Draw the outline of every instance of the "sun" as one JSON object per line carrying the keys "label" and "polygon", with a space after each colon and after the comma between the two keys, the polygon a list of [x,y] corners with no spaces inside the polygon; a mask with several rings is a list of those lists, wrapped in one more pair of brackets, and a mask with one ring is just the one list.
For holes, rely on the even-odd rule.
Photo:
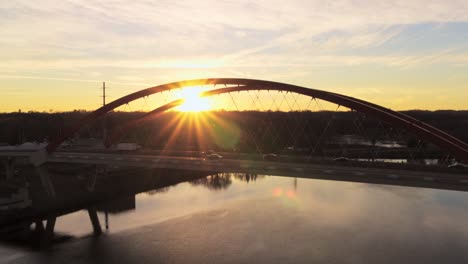
{"label": "sun", "polygon": [[184,112],[196,112],[207,111],[211,109],[211,105],[209,99],[207,98],[201,97],[200,94],[204,91],[199,87],[187,87],[185,88],[180,90],[180,97],[185,100],[183,104],[178,107],[177,106],[177,110]]}

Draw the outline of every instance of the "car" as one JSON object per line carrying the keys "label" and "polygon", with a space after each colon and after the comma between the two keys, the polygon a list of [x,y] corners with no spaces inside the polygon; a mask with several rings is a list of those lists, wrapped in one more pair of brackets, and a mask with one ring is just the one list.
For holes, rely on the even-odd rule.
{"label": "car", "polygon": [[452,164],[448,166],[448,168],[459,169],[464,169],[468,168],[468,166],[463,164],[457,163],[453,164]]}
{"label": "car", "polygon": [[217,153],[213,150],[206,150],[208,151],[204,151],[200,152],[200,155],[203,157],[205,157],[212,154],[216,154]]}
{"label": "car", "polygon": [[215,153],[207,155],[205,159],[208,160],[219,160],[223,158],[224,157],[218,154]]}
{"label": "car", "polygon": [[341,162],[346,162],[350,161],[350,159],[345,157],[337,157],[339,158],[335,158],[334,161]]}
{"label": "car", "polygon": [[278,156],[275,154],[269,153],[271,154],[267,154],[263,155],[263,160],[268,161],[276,161],[278,160]]}

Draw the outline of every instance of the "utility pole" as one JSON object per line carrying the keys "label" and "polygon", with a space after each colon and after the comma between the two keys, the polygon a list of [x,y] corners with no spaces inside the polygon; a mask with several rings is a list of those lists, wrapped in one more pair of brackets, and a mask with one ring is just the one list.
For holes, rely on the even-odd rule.
{"label": "utility pole", "polygon": [[103,96],[102,94],[103,102],[103,106],[107,105],[106,104],[106,91],[105,82],[103,82],[102,84],[103,86],[102,85]]}
{"label": "utility pole", "polygon": [[[105,141],[107,136],[107,132],[106,119],[104,115],[103,122],[103,132],[102,139],[104,143]],[[102,92],[103,106],[107,105],[106,104],[106,89],[105,82],[103,82],[102,85]]]}

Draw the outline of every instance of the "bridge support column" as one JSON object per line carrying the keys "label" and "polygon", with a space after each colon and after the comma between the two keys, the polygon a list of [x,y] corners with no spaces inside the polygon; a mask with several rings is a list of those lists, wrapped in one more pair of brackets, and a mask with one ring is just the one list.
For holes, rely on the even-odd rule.
{"label": "bridge support column", "polygon": [[102,230],[101,227],[97,213],[97,211],[93,208],[88,208],[88,213],[93,227],[93,231],[95,236],[98,236],[102,234]]}
{"label": "bridge support column", "polygon": [[89,192],[94,192],[96,185],[97,179],[99,175],[107,175],[107,169],[106,165],[95,165],[95,170],[94,174],[90,175],[87,182],[87,186],[86,187]]}
{"label": "bridge support column", "polygon": [[55,189],[49,175],[47,168],[44,166],[40,166],[35,168],[40,177],[40,179],[44,189],[49,196],[55,197],[56,195]]}
{"label": "bridge support column", "polygon": [[109,221],[108,212],[106,209],[105,214],[105,226],[107,232],[109,229]]}
{"label": "bridge support column", "polygon": [[94,173],[89,176],[87,182],[86,189],[90,192],[94,192],[97,179],[98,169],[97,165],[96,165]]}
{"label": "bridge support column", "polygon": [[34,222],[35,226],[34,231],[37,233],[42,233],[44,230],[44,226],[42,220],[38,220]]}
{"label": "bridge support column", "polygon": [[10,179],[14,177],[14,170],[15,172],[14,165],[14,158],[9,157],[4,161],[5,171],[5,176],[6,180]]}
{"label": "bridge support column", "polygon": [[[41,248],[45,248],[49,246],[53,239],[55,226],[56,220],[56,216],[50,216],[52,217],[48,217],[46,221],[46,227],[43,234],[42,235],[40,243]],[[42,221],[40,225],[42,226]]]}

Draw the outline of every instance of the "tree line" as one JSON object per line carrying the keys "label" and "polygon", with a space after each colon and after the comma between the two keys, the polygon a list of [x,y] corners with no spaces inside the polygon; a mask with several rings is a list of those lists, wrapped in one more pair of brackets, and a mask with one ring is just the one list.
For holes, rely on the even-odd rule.
{"label": "tree line", "polygon": [[[267,151],[289,148],[299,148],[303,146],[320,148],[316,142],[331,144],[341,144],[336,139],[346,135],[356,135],[373,143],[377,141],[394,140],[406,141],[410,144],[416,140],[412,135],[383,122],[364,114],[352,111],[348,112],[330,112],[326,111],[316,112],[268,112],[248,111],[238,112],[218,111],[201,114],[191,113],[169,112],[132,130],[121,138],[121,142],[136,142],[144,147],[160,149],[170,147],[176,149],[180,148],[197,150],[202,149],[237,150],[247,151],[261,148]],[[83,111],[73,111],[60,113],[18,112],[0,114],[0,143],[14,145],[20,144],[24,142],[44,142],[63,132],[63,129],[80,121],[89,112]],[[468,143],[468,111],[422,111],[417,110],[401,112],[442,130]],[[105,129],[107,135],[116,130],[121,129],[123,125],[144,115],[142,112],[112,112],[103,117],[83,127],[74,137],[79,138],[103,138]]]}

